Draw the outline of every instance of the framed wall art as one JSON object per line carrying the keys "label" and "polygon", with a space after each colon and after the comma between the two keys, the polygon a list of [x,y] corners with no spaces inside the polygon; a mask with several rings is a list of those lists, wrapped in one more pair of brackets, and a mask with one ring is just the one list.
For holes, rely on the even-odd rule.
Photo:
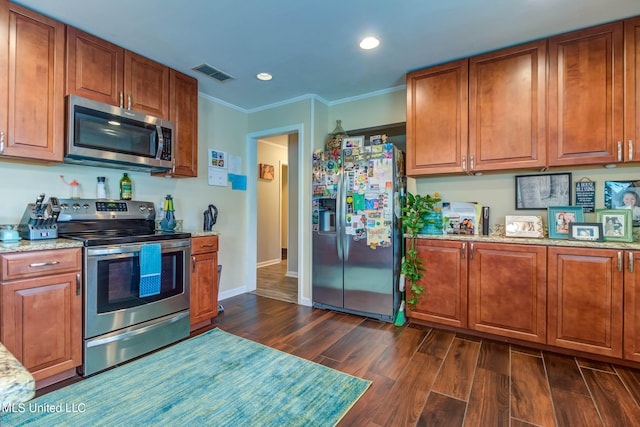
{"label": "framed wall art", "polygon": [[582,207],[562,206],[554,206],[548,208],[548,220],[549,238],[564,239],[568,239],[569,235],[569,224],[573,222],[583,222],[583,212]]}
{"label": "framed wall art", "polygon": [[546,209],[551,206],[567,206],[571,205],[572,199],[571,187],[572,173],[548,173],[550,174],[524,175],[515,176],[515,192],[516,196],[515,205],[515,209]]}
{"label": "framed wall art", "polygon": [[569,224],[569,234],[568,236],[569,240],[598,241],[604,241],[603,230],[601,223],[585,223],[573,222]]}
{"label": "framed wall art", "polygon": [[259,175],[261,179],[268,180],[273,180],[274,178],[274,166],[272,165],[260,163],[259,168]]}
{"label": "framed wall art", "polygon": [[596,216],[597,222],[602,223],[604,240],[609,241],[630,242],[633,240],[632,231],[632,211],[628,209],[601,209],[596,211]]}
{"label": "framed wall art", "polygon": [[633,226],[640,227],[640,181],[605,181],[604,206],[607,209],[628,209],[632,211],[632,216]]}
{"label": "framed wall art", "polygon": [[364,146],[364,136],[357,136],[353,137],[347,137],[343,138],[342,143],[342,148],[344,149],[355,148],[360,148]]}
{"label": "framed wall art", "polygon": [[508,216],[505,217],[505,235],[509,237],[516,237],[539,238],[544,237],[543,224],[541,216]]}

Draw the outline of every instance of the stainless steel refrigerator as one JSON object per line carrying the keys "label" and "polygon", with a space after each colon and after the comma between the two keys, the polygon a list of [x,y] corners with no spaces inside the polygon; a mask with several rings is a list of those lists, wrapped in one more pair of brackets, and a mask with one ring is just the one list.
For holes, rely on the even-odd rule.
{"label": "stainless steel refrigerator", "polygon": [[383,144],[314,153],[313,164],[312,234],[313,238],[312,295],[314,307],[329,309],[372,317],[392,323],[400,304],[400,292],[398,288],[402,249],[401,204],[405,183],[403,153],[391,144]]}

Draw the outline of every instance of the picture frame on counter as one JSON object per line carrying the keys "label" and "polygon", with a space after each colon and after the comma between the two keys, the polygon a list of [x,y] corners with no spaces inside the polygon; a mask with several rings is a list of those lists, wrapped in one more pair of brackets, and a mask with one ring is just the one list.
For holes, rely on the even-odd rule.
{"label": "picture frame on counter", "polygon": [[537,209],[546,209],[551,206],[566,206],[571,205],[572,197],[571,183],[573,174],[569,173],[552,173],[532,175],[521,175],[515,176],[515,192],[516,196],[515,205],[516,210]]}
{"label": "picture frame on counter", "polygon": [[604,241],[604,238],[602,224],[598,222],[596,223],[585,223],[573,222],[569,224],[569,234],[568,236],[569,240],[573,240],[590,241],[600,242]]}
{"label": "picture frame on counter", "polygon": [[632,225],[633,219],[631,210],[627,209],[600,209],[596,211],[596,220],[603,226],[604,241],[633,242]]}
{"label": "picture frame on counter", "polygon": [[542,216],[519,216],[507,215],[505,218],[505,235],[508,237],[542,238],[544,237],[544,232],[543,227]]}
{"label": "picture frame on counter", "polygon": [[604,209],[628,209],[632,211],[632,225],[635,227],[640,227],[640,181],[628,180],[630,181],[605,181],[604,190]]}
{"label": "picture frame on counter", "polygon": [[347,137],[343,138],[342,143],[342,148],[345,149],[358,148],[362,148],[364,145],[364,136],[356,136],[352,137]]}
{"label": "picture frame on counter", "polygon": [[548,220],[549,238],[554,239],[569,239],[569,223],[576,222],[580,223],[583,222],[583,211],[582,207],[576,206],[552,206],[548,208]]}

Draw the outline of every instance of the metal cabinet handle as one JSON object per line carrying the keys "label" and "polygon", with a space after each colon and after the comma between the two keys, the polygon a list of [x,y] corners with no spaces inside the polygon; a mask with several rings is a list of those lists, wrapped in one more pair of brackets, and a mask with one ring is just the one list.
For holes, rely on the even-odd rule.
{"label": "metal cabinet handle", "polygon": [[79,272],[76,276],[76,295],[80,296],[81,294],[81,275]]}
{"label": "metal cabinet handle", "polygon": [[120,98],[119,107],[122,108],[124,107],[124,95],[122,91],[121,91],[119,95],[120,95]]}
{"label": "metal cabinet handle", "polygon": [[461,259],[465,259],[466,243],[462,243],[461,250]]}
{"label": "metal cabinet handle", "polygon": [[620,163],[623,159],[622,158],[622,141],[618,141],[617,144],[618,144],[618,148],[617,153],[618,160]]}
{"label": "metal cabinet handle", "polygon": [[466,156],[462,156],[462,169],[465,173],[467,171],[466,166]]}
{"label": "metal cabinet handle", "polygon": [[61,263],[58,261],[50,261],[52,262],[47,262],[33,263],[28,266],[32,267],[38,267],[56,265]]}
{"label": "metal cabinet handle", "polygon": [[630,252],[628,253],[629,257],[629,272],[633,273],[634,267],[634,259],[633,252]]}
{"label": "metal cabinet handle", "polygon": [[618,271],[622,272],[623,271],[622,262],[623,258],[622,256],[622,252],[620,251],[618,251]]}
{"label": "metal cabinet handle", "polygon": [[192,271],[195,271],[196,269],[196,258],[192,256]]}
{"label": "metal cabinet handle", "polygon": [[128,105],[127,109],[130,110],[131,110],[132,100],[131,94],[128,94]]}
{"label": "metal cabinet handle", "polygon": [[200,247],[202,248],[215,247],[216,245],[212,243],[208,244],[201,244]]}
{"label": "metal cabinet handle", "polygon": [[474,245],[472,242],[470,245],[469,253],[469,257],[472,261],[474,258]]}
{"label": "metal cabinet handle", "polygon": [[633,142],[630,138],[630,140],[628,140],[628,160],[633,160]]}
{"label": "metal cabinet handle", "polygon": [[474,165],[475,167],[474,162],[475,164],[474,159],[474,155],[471,155],[470,158],[470,172],[473,172],[474,170]]}
{"label": "metal cabinet handle", "polygon": [[4,153],[5,147],[5,135],[4,131],[0,131],[0,154]]}

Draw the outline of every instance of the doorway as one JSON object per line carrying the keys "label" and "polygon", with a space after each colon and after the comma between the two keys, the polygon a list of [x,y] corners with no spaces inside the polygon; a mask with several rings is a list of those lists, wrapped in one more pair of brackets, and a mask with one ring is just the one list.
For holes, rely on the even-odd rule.
{"label": "doorway", "polygon": [[298,286],[296,256],[289,257],[291,235],[296,236],[295,232],[291,233],[292,223],[288,219],[297,217],[297,203],[290,203],[292,189],[290,185],[290,171],[297,168],[289,168],[290,156],[289,144],[297,144],[298,137],[297,133],[268,136],[257,140],[257,159],[259,172],[257,181],[257,223],[256,288],[254,292],[259,295],[295,303],[298,303]]}

